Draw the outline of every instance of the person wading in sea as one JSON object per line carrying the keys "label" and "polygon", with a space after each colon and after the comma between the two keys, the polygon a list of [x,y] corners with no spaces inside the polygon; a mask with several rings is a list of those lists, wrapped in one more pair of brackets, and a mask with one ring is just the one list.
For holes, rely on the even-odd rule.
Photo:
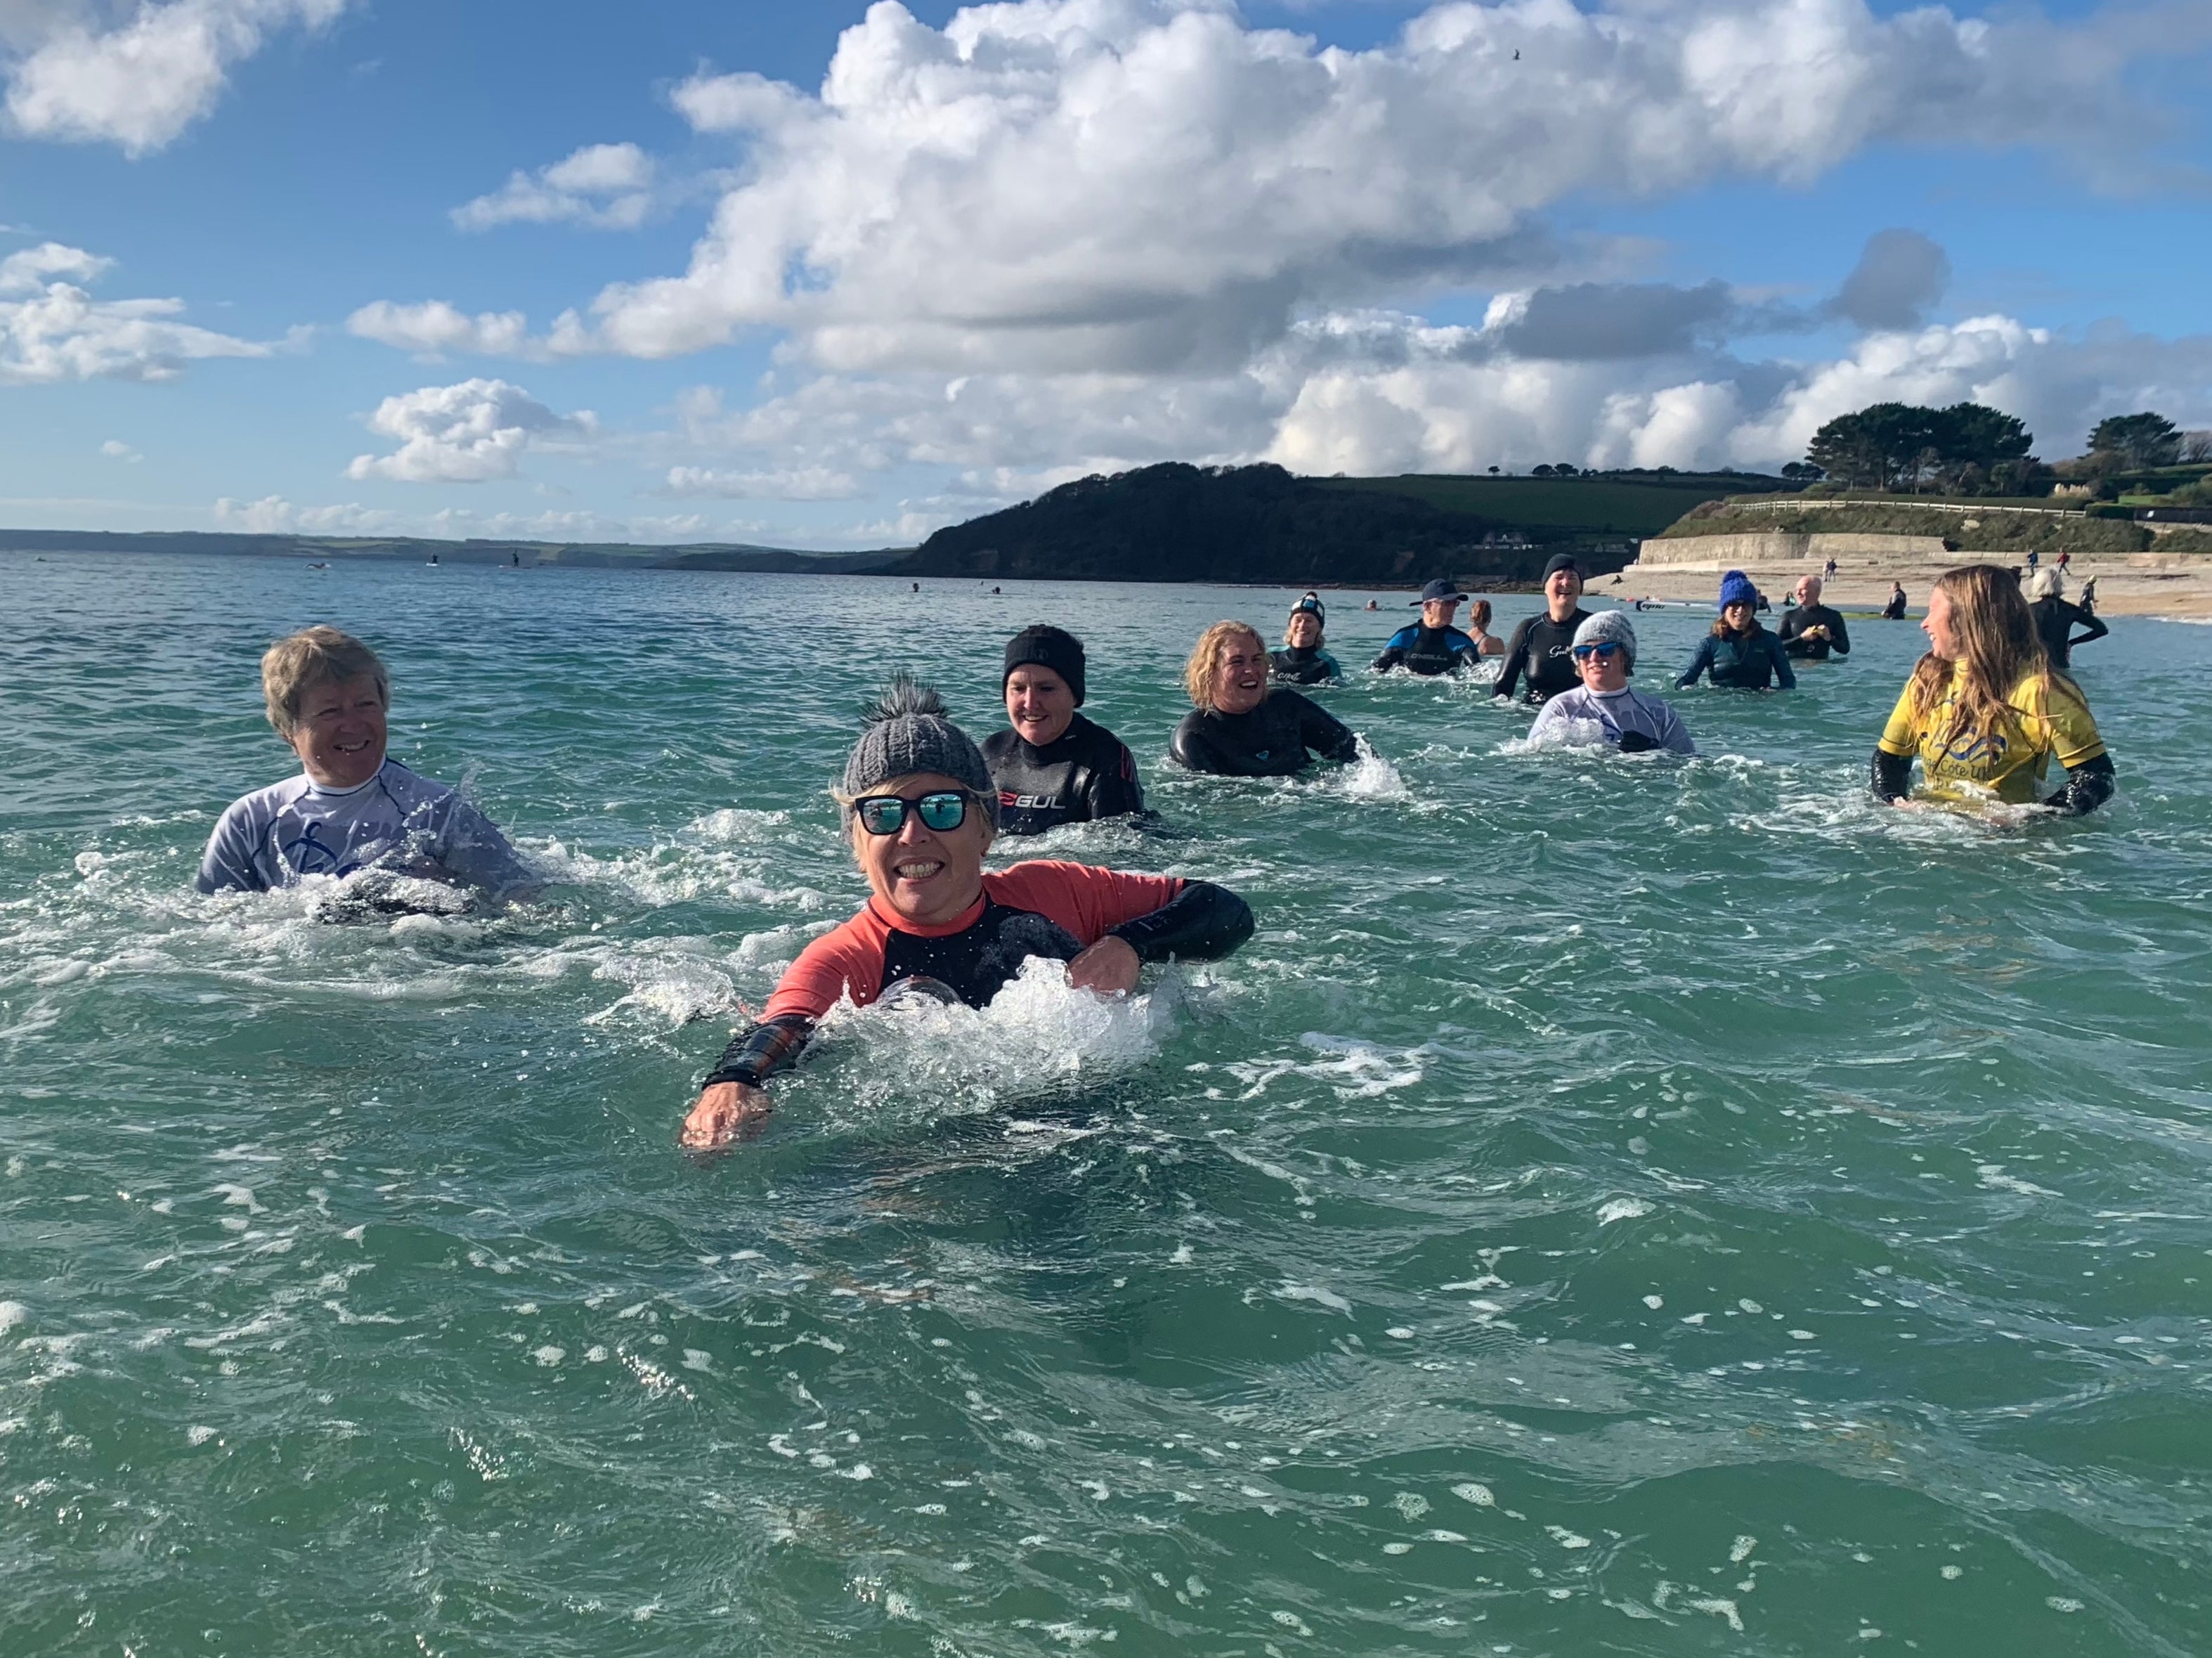
{"label": "person wading in sea", "polygon": [[1555,554],[1546,565],[1543,580],[1547,610],[1523,621],[1512,635],[1503,652],[1501,670],[1492,689],[1492,697],[1507,699],[1525,680],[1524,702],[1534,705],[1580,683],[1571,654],[1575,632],[1589,616],[1579,605],[1584,578],[1572,554]]}

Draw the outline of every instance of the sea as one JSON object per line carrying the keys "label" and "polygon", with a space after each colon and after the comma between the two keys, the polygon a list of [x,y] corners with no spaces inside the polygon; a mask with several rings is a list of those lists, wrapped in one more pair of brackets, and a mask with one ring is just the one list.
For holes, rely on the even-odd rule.
{"label": "sea", "polygon": [[[0,582],[0,1654],[43,1655],[2198,1655],[2212,1651],[2212,836],[2211,630],[2125,618],[2076,661],[2122,785],[2096,815],[1896,814],[1869,802],[1869,752],[1923,642],[1913,624],[1852,619],[1853,652],[1774,695],[1670,688],[1710,613],[1640,613],[1640,686],[1671,697],[1702,750],[1692,761],[1525,743],[1530,716],[1470,684],[1366,673],[1409,595],[1331,593],[1328,636],[1351,681],[1317,696],[1367,740],[1360,763],[1289,783],[1179,775],[1165,757],[1191,642],[1224,616],[1277,633],[1293,590],[643,572],[5,552]],[[1088,641],[1090,713],[1132,745],[1159,824],[1085,826],[995,849],[1216,881],[1249,899],[1258,933],[1224,962],[1150,971],[1139,997],[1109,1004],[1034,969],[984,1011],[913,1005],[834,1018],[757,1142],[703,1163],[675,1143],[696,1082],[799,949],[865,898],[828,795],[871,691],[909,667],[979,736],[996,728],[1002,643],[1041,619]],[[547,876],[535,902],[366,917],[324,891],[198,896],[193,869],[223,806],[294,768],[262,720],[256,664],[273,637],[320,621],[370,639],[392,669],[393,755],[470,791]]]}

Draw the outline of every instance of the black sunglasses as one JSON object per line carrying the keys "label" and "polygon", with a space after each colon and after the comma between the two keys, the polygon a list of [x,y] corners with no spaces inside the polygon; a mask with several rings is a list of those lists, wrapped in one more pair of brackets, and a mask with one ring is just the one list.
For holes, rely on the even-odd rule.
{"label": "black sunglasses", "polygon": [[917,812],[925,827],[936,832],[947,832],[959,827],[964,820],[970,795],[966,790],[933,791],[911,798],[891,795],[862,796],[853,802],[853,808],[866,832],[879,837],[896,835],[903,828],[909,808]]}

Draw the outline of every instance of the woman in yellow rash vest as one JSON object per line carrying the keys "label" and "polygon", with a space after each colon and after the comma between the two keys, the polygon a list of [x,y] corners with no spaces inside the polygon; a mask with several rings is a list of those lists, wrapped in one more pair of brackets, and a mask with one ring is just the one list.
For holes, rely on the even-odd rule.
{"label": "woman in yellow rash vest", "polygon": [[2012,805],[2035,802],[2054,754],[2066,771],[2066,784],[2041,802],[2069,815],[2092,811],[2112,793],[2115,774],[2082,693],[2071,679],[2051,669],[2027,605],[2009,572],[1982,564],[1949,570],[1936,582],[1923,627],[1932,647],[1917,666],[1888,722],[1873,757],[1872,787],[1878,800],[1908,807],[1912,759],[1918,755],[1929,796],[1954,800],[1978,795]]}

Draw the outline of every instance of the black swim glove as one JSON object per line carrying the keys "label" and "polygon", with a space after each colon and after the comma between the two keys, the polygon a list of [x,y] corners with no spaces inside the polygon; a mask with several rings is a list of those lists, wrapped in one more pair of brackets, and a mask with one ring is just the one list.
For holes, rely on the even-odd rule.
{"label": "black swim glove", "polygon": [[1619,742],[1620,752],[1626,753],[1637,753],[1650,751],[1659,746],[1651,737],[1643,733],[1632,731],[1623,733]]}

